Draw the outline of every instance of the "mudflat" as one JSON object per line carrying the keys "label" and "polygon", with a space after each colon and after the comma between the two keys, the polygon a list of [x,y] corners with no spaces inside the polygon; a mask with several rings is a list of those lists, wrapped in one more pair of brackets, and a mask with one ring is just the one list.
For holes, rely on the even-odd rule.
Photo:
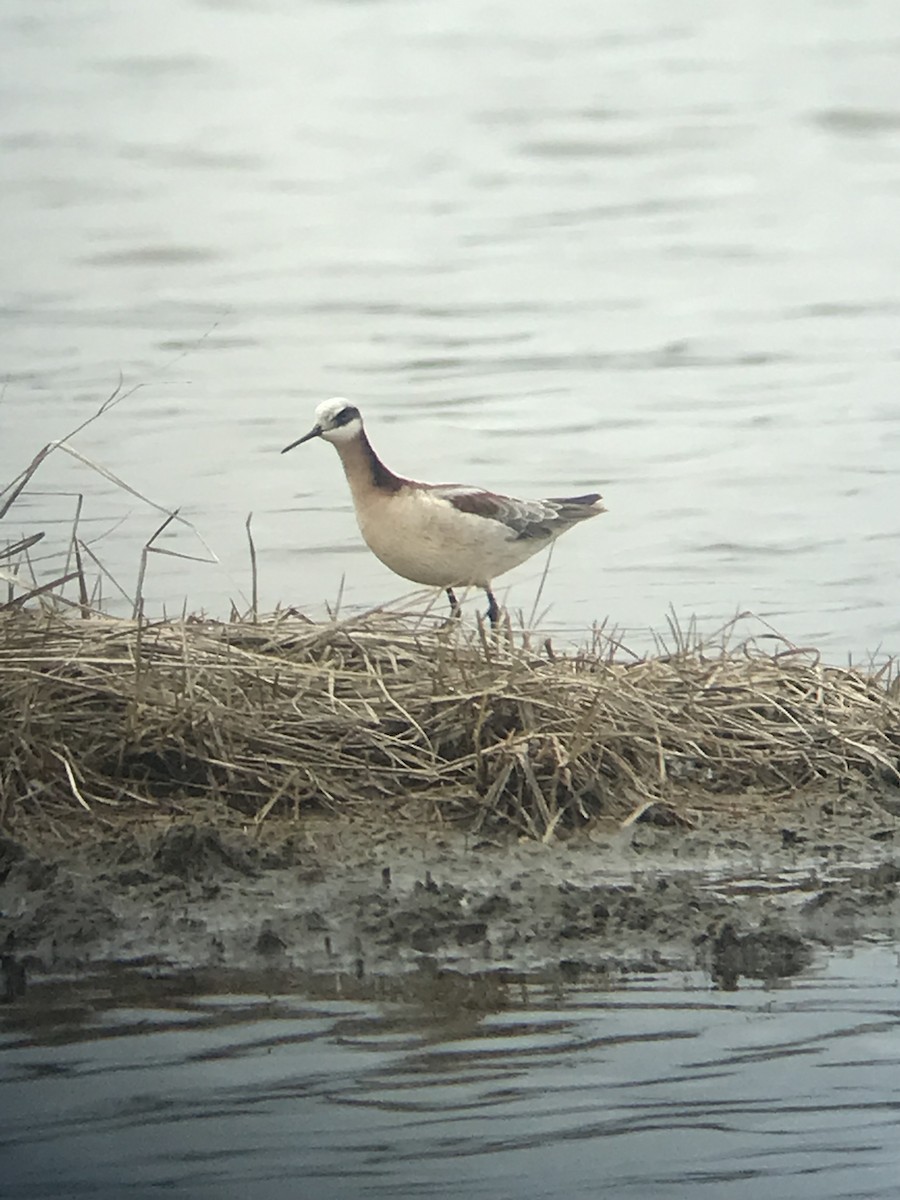
{"label": "mudflat", "polygon": [[864,939],[896,938],[900,924],[898,819],[871,794],[800,795],[775,811],[749,794],[728,813],[708,814],[690,825],[653,810],[625,828],[595,825],[548,845],[514,836],[475,837],[452,829],[397,824],[372,812],[367,819],[316,815],[302,821],[273,820],[253,829],[214,814],[129,825],[113,831],[67,829],[63,841],[49,832],[27,846],[9,837],[0,842],[0,939],[30,973],[85,971],[114,962],[147,968],[295,972],[369,978],[399,977],[424,968],[472,976],[495,972],[573,979],[675,969],[706,969],[720,986],[736,986],[742,977],[775,980],[805,968],[820,949]]}

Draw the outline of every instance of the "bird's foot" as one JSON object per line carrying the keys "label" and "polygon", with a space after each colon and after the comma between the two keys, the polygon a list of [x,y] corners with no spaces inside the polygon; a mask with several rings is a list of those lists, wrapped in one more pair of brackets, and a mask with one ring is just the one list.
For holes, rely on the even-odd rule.
{"label": "bird's foot", "polygon": [[462,612],[461,606],[452,587],[447,587],[446,593],[451,606],[450,620],[461,618]]}
{"label": "bird's foot", "polygon": [[495,597],[490,589],[485,589],[488,598],[489,604],[487,615],[493,629],[496,630],[500,619],[501,611],[498,605]]}

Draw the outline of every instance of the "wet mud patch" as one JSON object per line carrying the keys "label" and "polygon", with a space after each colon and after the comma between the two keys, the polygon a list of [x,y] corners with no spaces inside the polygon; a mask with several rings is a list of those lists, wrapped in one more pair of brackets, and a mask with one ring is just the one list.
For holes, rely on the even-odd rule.
{"label": "wet mud patch", "polygon": [[564,980],[595,976],[614,980],[637,972],[703,969],[718,987],[734,988],[745,979],[775,981],[805,970],[820,949],[864,939],[896,939],[900,925],[900,856],[893,850],[898,820],[872,796],[803,799],[776,812],[746,806],[731,814],[695,814],[691,822],[637,821],[628,827],[596,827],[549,845],[509,838],[480,839],[426,825],[400,827],[388,817],[349,821],[324,816],[252,826],[205,815],[25,843],[0,838],[0,941],[6,977],[90,970],[102,964],[128,964],[162,970],[302,971],[306,976],[343,974],[359,980],[448,971],[461,976],[548,973]]}
{"label": "wet mud patch", "polygon": [[160,874],[184,881],[238,876],[251,877],[257,872],[246,847],[224,837],[223,832],[212,825],[197,825],[188,821],[172,825],[159,836],[152,852],[152,865]]}

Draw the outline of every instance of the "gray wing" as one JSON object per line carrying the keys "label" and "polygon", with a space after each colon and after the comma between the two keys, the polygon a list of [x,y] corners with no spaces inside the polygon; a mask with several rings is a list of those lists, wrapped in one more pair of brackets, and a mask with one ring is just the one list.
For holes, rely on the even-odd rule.
{"label": "gray wing", "polygon": [[459,485],[438,485],[432,490],[460,511],[495,520],[506,526],[514,539],[544,539],[554,537],[576,523],[605,511],[599,494],[590,494],[577,497],[536,500],[524,500]]}

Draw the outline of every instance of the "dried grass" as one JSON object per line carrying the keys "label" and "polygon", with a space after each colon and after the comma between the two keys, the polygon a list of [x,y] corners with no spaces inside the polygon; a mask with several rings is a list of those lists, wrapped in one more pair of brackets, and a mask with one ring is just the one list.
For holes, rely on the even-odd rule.
{"label": "dried grass", "polygon": [[509,630],[495,640],[484,628],[383,611],[320,625],[283,613],[264,620],[225,623],[191,620],[153,624],[10,609],[0,612],[0,821],[8,825],[82,809],[100,818],[220,803],[259,821],[276,811],[299,814],[311,805],[346,812],[374,803],[401,814],[427,807],[435,817],[475,828],[507,824],[536,839],[600,816],[622,821],[650,800],[694,808],[731,805],[735,795],[752,794],[754,804],[770,803],[806,785],[863,779],[900,784],[900,691],[889,675],[823,666],[817,656],[761,637],[737,642],[733,626],[706,647],[678,635],[674,649],[628,662],[616,661],[617,647],[598,632],[590,649],[563,655]]}

